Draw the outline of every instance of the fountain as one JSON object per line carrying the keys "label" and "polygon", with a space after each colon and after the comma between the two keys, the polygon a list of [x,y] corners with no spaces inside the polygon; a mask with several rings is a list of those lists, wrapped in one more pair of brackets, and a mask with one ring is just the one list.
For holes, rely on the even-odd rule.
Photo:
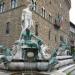
{"label": "fountain", "polygon": [[[44,71],[48,69],[48,60],[50,57],[50,55],[46,53],[45,55],[45,50],[49,49],[48,48],[39,37],[35,36],[30,30],[31,27],[33,23],[32,16],[32,12],[30,10],[31,5],[30,3],[26,9],[23,9],[22,16],[22,21],[21,25],[22,29],[19,40],[15,41],[15,43],[13,47],[13,50],[12,51],[7,48],[7,49],[4,50],[6,51],[4,55],[5,55],[5,57],[1,58],[2,62],[3,64],[4,62],[4,66],[0,66],[1,69],[16,71],[17,70],[23,71],[24,70],[32,70],[30,69],[35,70],[44,70]],[[8,58],[6,57],[10,58],[10,60],[8,59],[6,59]],[[11,55],[8,54],[10,52]],[[6,56],[6,54],[8,55],[9,56]],[[13,52],[16,51],[15,53]]]}
{"label": "fountain", "polygon": [[[1,55],[0,53],[0,70],[8,71],[12,72],[10,71],[32,71],[30,70],[37,71],[42,71],[46,72],[46,75],[47,75],[47,72],[49,72],[49,74],[48,75],[50,74],[54,75],[54,73],[52,73],[55,69],[58,73],[59,69],[58,71],[59,68],[61,72],[62,71],[65,71],[60,69],[62,68],[62,67],[64,68],[69,65],[71,64],[72,65],[71,68],[73,65],[73,61],[72,56],[69,55],[70,50],[70,46],[64,42],[60,43],[59,47],[56,50],[55,48],[51,51],[54,51],[50,54],[49,54],[45,51],[49,50],[48,46],[44,44],[42,40],[38,37],[33,34],[30,29],[33,24],[32,16],[32,12],[30,11],[31,5],[30,3],[26,9],[23,9],[22,16],[22,22],[21,24],[22,30],[19,38],[16,42],[15,40],[15,44],[14,44],[12,49],[6,48],[5,46],[1,45],[0,46],[0,50],[4,51],[2,53]],[[64,73],[63,75],[65,75]]]}

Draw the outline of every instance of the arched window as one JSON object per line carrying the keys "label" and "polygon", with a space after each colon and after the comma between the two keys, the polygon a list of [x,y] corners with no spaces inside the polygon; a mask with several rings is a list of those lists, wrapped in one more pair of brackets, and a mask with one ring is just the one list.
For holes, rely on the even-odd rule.
{"label": "arched window", "polygon": [[50,12],[49,15],[49,22],[52,22],[52,17]]}
{"label": "arched window", "polygon": [[55,35],[55,42],[57,42],[57,35]]}
{"label": "arched window", "polygon": [[2,13],[2,4],[0,4],[0,13]]}
{"label": "arched window", "polygon": [[3,1],[0,5],[0,13],[4,12],[5,8],[5,3]]}
{"label": "arched window", "polygon": [[35,10],[36,12],[36,7],[37,3],[36,5],[36,0],[32,0],[32,4],[33,4],[32,10]]}
{"label": "arched window", "polygon": [[43,6],[42,11],[42,15],[45,19],[45,13],[46,15],[45,9]]}
{"label": "arched window", "polygon": [[6,34],[9,34],[10,32],[10,27],[9,29],[10,23],[11,22],[7,22],[6,25]]}
{"label": "arched window", "polygon": [[17,1],[19,0],[11,0],[11,8],[16,8],[17,6]]}
{"label": "arched window", "polygon": [[60,36],[60,41],[63,42],[64,40],[63,36]]}
{"label": "arched window", "polygon": [[3,13],[5,10],[5,3],[3,1]]}
{"label": "arched window", "polygon": [[50,36],[51,32],[49,28],[49,39],[50,41]]}
{"label": "arched window", "polygon": [[35,27],[35,35],[38,36],[38,24],[36,24]]}

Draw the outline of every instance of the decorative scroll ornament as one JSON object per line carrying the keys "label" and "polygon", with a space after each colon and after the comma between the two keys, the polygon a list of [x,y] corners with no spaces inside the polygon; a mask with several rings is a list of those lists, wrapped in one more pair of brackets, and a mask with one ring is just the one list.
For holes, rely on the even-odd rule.
{"label": "decorative scroll ornament", "polygon": [[60,28],[63,18],[63,17],[59,15],[57,16],[56,16],[55,20],[55,24],[54,25],[59,28]]}

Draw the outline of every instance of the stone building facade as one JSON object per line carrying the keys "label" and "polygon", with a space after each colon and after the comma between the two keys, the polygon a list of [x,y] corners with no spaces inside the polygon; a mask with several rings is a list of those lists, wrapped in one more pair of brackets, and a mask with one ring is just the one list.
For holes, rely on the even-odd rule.
{"label": "stone building facade", "polygon": [[70,24],[70,43],[72,48],[75,48],[75,23],[74,25],[71,21]]}
{"label": "stone building facade", "polygon": [[[69,37],[69,30],[70,26],[69,19],[69,12],[71,5],[71,4],[70,0],[32,0],[33,8],[32,7],[33,19],[33,24],[34,24],[31,30],[36,34],[36,35],[41,37],[42,40],[43,38],[44,43],[45,43],[49,46],[51,50],[59,45],[60,40],[65,39],[63,40],[68,41]],[[27,0],[0,0],[0,43],[5,45],[9,47],[12,47],[13,43],[14,45],[15,39],[16,41],[19,37],[21,30],[21,18],[22,10],[26,8],[28,4]]]}

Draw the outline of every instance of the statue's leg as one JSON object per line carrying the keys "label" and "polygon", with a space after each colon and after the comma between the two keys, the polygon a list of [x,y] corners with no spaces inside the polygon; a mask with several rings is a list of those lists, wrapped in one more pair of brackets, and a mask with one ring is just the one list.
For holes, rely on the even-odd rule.
{"label": "statue's leg", "polygon": [[3,59],[4,67],[4,69],[8,69],[8,66],[9,62],[6,58],[5,56]]}
{"label": "statue's leg", "polygon": [[51,64],[49,64],[48,68],[48,72],[51,72],[53,68],[53,65]]}
{"label": "statue's leg", "polygon": [[9,63],[8,61],[4,63],[5,69],[9,70],[8,69],[9,65],[10,61]]}

